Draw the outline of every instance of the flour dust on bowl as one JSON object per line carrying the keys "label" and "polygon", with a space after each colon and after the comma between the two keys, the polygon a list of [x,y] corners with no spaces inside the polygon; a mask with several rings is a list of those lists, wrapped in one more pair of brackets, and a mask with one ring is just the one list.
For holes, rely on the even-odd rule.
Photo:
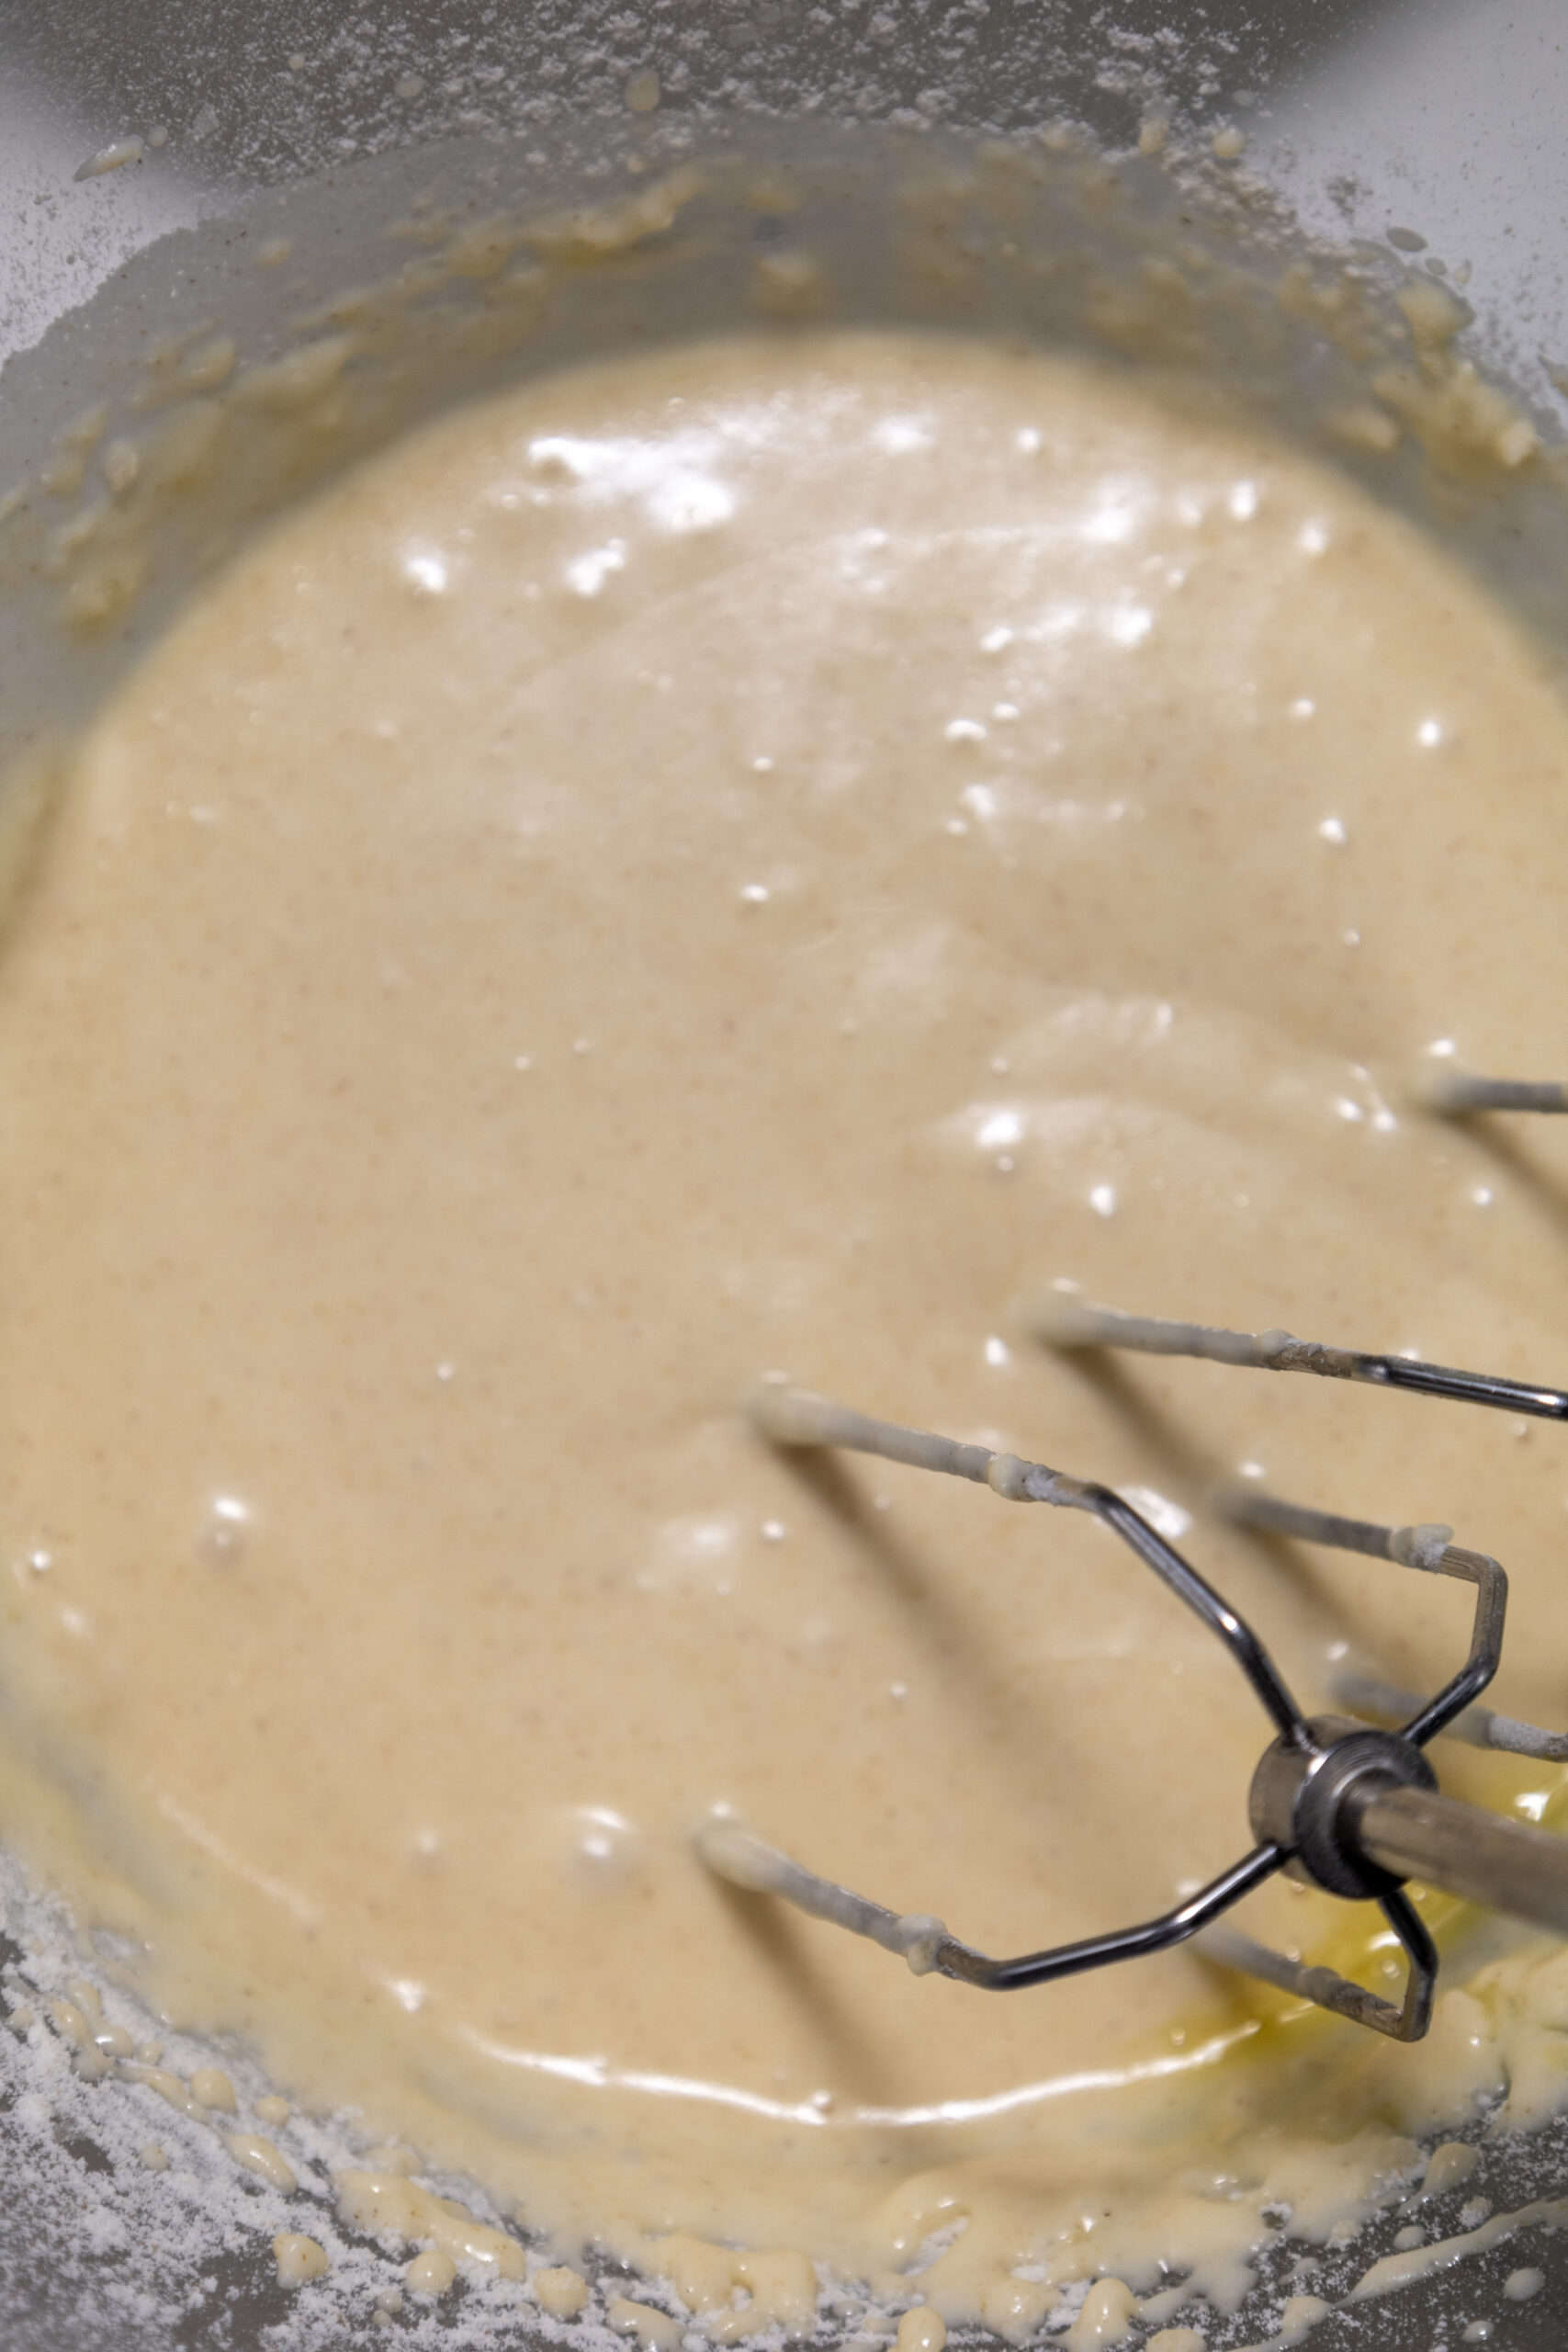
{"label": "flour dust on bowl", "polygon": [[[936,1917],[988,1952],[1066,1945],[1189,1908],[1247,1844],[1260,1729],[1233,1663],[1178,1600],[1204,1588],[1245,1619],[1311,1722],[1476,1699],[1509,1577],[1506,1636],[1478,1741],[1431,1749],[1446,1796],[1474,1811],[1450,1885],[1496,1897],[1473,1854],[1548,1852],[1554,1867],[1568,1622],[1556,1589],[1568,1466],[1529,1410],[1474,1414],[1403,1395],[1423,1364],[1559,1379],[1565,1283],[1556,1123],[1435,1101],[1418,1074],[1558,1069],[1567,720],[1551,652],[1566,532],[1553,434],[1528,359],[1495,373],[1467,254],[1314,241],[1302,161],[1339,51],[1036,27],[998,54],[889,16],[737,85],[718,20],[694,30],[686,83],[656,30],[553,108],[479,24],[351,51],[293,30],[275,94],[164,125],[134,41],[71,207],[151,174],[72,251],[169,232],[19,353],[6,376],[6,898],[1,963],[4,2117],[15,2210],[0,2233],[8,2328],[22,2346],[956,2340],[1528,2344],[1553,2325],[1568,1959],[1420,1883],[1382,1783],[1355,1796],[1385,1910],[1280,1875],[1249,1894],[1225,1950],[1189,1942],[1003,1997],[942,1980]],[[1080,1510],[1032,1513],[748,1416],[758,1375],[781,1370],[919,1429],[1010,1496],[1032,1461],[1089,1480],[1133,1558]],[[1382,1351],[1401,1377],[1241,1383],[1150,1332],[1322,1330]],[[836,1888],[881,1894],[920,1975],[781,1905],[739,1831],[694,1842],[718,1807]],[[1306,1496],[1341,1529],[1423,1523],[1369,1562],[1260,1501]],[[1375,2038],[1312,2006],[1336,1983],[1419,2039]],[[1140,1323],[1145,1356],[1101,1299],[1190,1318]],[[1395,1933],[1440,1973],[1428,2018]]]}

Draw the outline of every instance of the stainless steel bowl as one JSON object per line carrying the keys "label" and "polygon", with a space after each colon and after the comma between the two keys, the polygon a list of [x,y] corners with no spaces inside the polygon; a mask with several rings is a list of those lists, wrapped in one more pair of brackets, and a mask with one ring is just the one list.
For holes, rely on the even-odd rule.
{"label": "stainless steel bowl", "polygon": [[[1196,223],[1244,285],[1266,286],[1282,251],[1305,235],[1350,251],[1372,291],[1434,264],[1466,280],[1475,352],[1516,386],[1548,438],[1562,439],[1558,359],[1568,360],[1567,25],[1558,0],[0,0],[0,492],[37,475],[63,425],[100,401],[123,412],[155,343],[220,326],[253,361],[288,346],[300,314],[387,270],[386,221],[417,195],[456,218],[558,206],[627,185],[627,171],[717,150],[790,164],[808,195],[792,232],[831,255],[844,311],[872,317],[919,314],[921,300],[889,265],[887,194],[912,159],[968,158],[978,134],[1041,153],[1041,130],[1069,121],[1123,152],[1154,110],[1200,142],[1223,125],[1246,132],[1247,179],[1276,193]],[[233,2346],[530,2341],[525,2328],[489,2333],[477,2299],[383,2323],[322,2316],[276,2286],[265,2239],[198,2218],[177,2243],[127,2199],[81,2100],[40,2101],[35,2060],[0,2033],[0,2339],[10,2352]],[[432,339],[310,468],[260,444],[243,469],[161,532],[151,582],[126,623],[68,640],[55,621],[49,537],[69,507],[39,497],[0,530],[0,754],[74,719],[101,695],[226,545],[334,465],[446,401],[592,344],[723,322],[739,309],[751,229],[718,204],[705,215],[702,251],[652,308],[630,277],[589,277],[570,322],[484,352]],[[1568,2257],[1541,2232],[1319,2324],[1314,2352],[1454,2349],[1481,2316],[1507,2352],[1558,2343],[1568,2331]],[[1547,640],[1568,645],[1568,519],[1556,499],[1452,499],[1414,458],[1377,482],[1461,547]],[[1235,374],[1289,427],[1303,427],[1345,361],[1307,329],[1248,326],[1243,301],[1232,319]],[[1510,2211],[1568,2176],[1568,2125],[1525,2143],[1490,2144],[1464,2193]],[[1280,2242],[1243,2312],[1209,2331],[1215,2348],[1269,2338],[1301,2250]],[[1322,2256],[1313,2291],[1343,2295],[1399,2226],[1390,2213],[1355,2245]],[[1083,264],[1115,268],[1118,242],[1182,202],[1149,166],[1129,222]],[[1019,279],[1003,267],[976,277],[973,321],[1016,323]],[[1548,2273],[1533,2301],[1505,2302],[1501,2280],[1525,2260]],[[30,1922],[12,1916],[0,1965],[22,1961]],[[1024,228],[1043,235],[1055,198],[1043,188]],[[1036,302],[1030,331],[1065,332],[1065,320]],[[258,268],[261,248],[283,239],[288,257]]]}

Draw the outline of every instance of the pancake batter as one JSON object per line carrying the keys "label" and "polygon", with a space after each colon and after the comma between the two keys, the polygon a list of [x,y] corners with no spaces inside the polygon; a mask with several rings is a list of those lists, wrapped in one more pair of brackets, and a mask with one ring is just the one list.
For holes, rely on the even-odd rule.
{"label": "pancake batter", "polygon": [[[96,1919],[144,1942],[146,1979],[178,2019],[252,2036],[288,2086],[476,2170],[533,2221],[643,2245],[670,2229],[797,2246],[885,2277],[933,2229],[968,2218],[931,2299],[1023,2328],[1115,2233],[1188,2263],[1256,2227],[1295,2129],[1275,2135],[1238,2227],[1192,2153],[1276,2116],[1282,2055],[1239,2061],[1266,1997],[1181,1953],[1008,1999],[913,1978],[874,1950],[718,1888],[691,1853],[691,1826],[719,1800],[818,1869],[1003,1951],[1147,1915],[1236,1851],[1261,1728],[1220,1650],[1101,1532],[874,1464],[792,1464],[750,1433],[738,1400],[770,1365],[865,1407],[1122,1482],[1252,1614],[1309,1698],[1344,1641],[1400,1679],[1434,1684],[1460,1655],[1463,1604],[1361,1562],[1290,1559],[1189,1517],[1216,1472],[1380,1519],[1442,1518],[1507,1563],[1515,1593],[1499,1704],[1548,1722],[1563,1716],[1562,1454],[1551,1433],[1402,1399],[1152,1363],[1103,1373],[1032,1350],[1009,1306],[1055,1279],[1128,1305],[1552,1377],[1568,1305],[1548,1136],[1488,1148],[1405,1109],[1420,1055],[1449,1039],[1473,1068],[1560,1065],[1568,726],[1529,650],[1410,528],[1202,398],[989,345],[838,334],[660,352],[532,385],[411,439],[291,519],[215,585],[145,664],[86,744],[0,968],[5,1752],[0,1823]],[[1431,2052],[1388,2052],[1332,2022],[1314,2045],[1343,2118],[1404,2126],[1497,2075],[1496,2043],[1442,2019]],[[1241,1923],[1299,1944],[1326,1932],[1329,1907],[1283,1887]],[[1450,1784],[1507,1803],[1518,1770],[1444,1761]]]}

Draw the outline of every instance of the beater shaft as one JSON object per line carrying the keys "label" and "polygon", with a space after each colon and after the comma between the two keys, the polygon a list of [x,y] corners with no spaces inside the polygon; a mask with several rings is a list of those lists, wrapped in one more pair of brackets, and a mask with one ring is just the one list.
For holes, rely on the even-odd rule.
{"label": "beater shaft", "polygon": [[1372,1792],[1354,1806],[1349,1833],[1366,1856],[1400,1881],[1411,1879],[1568,1937],[1568,1839],[1531,1825],[1510,1820],[1433,1791],[1406,1787]]}

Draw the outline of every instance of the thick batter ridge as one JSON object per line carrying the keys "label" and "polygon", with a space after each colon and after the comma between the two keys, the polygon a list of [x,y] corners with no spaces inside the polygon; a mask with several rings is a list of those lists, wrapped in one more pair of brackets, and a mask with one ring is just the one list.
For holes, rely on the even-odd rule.
{"label": "thick batter ridge", "polygon": [[[0,970],[5,1828],[96,1917],[145,1942],[147,1979],[178,2018],[254,2037],[287,2086],[477,2171],[532,2219],[642,2243],[670,2229],[803,2248],[882,2275],[958,2221],[932,2300],[1025,2328],[1049,2279],[1102,2267],[1093,2228],[1137,2212],[1145,2247],[1199,2261],[1238,2233],[1204,2147],[1261,2146],[1240,2234],[1302,2145],[1247,1987],[1181,1953],[1009,1999],[914,1977],[884,1953],[717,1885],[693,1854],[691,1829],[719,1801],[816,1868],[997,1951],[1026,1949],[1149,1914],[1245,1849],[1245,1788],[1269,1727],[1221,1650],[1096,1526],[877,1464],[788,1461],[749,1430],[739,1400],[771,1366],[859,1405],[1122,1484],[1250,1611],[1309,1700],[1346,1642],[1393,1678],[1434,1685],[1462,1652],[1463,1602],[1395,1569],[1257,1544],[1201,1515],[1208,1481],[1244,1475],[1352,1514],[1450,1521],[1514,1578],[1501,1706],[1560,1722],[1568,1634],[1561,1571],[1568,1460],[1556,1433],[1441,1406],[1187,1363],[1061,1361],[1029,1341],[1014,1305],[1055,1280],[1126,1306],[1560,1379],[1568,1297],[1560,1138],[1514,1130],[1499,1150],[1410,1106],[1423,1055],[1550,1076],[1562,1062],[1568,725],[1533,653],[1406,524],[1197,395],[988,345],[842,334],[664,351],[532,385],[410,439],[293,518],[203,594],[92,733]],[[1504,2059],[1446,2016],[1426,2057],[1321,2029],[1345,2128],[1416,2124]],[[1244,1923],[1302,1946],[1342,1924],[1326,1902],[1279,1887]],[[1511,1803],[1520,1772],[1470,1764],[1449,1781]]]}

